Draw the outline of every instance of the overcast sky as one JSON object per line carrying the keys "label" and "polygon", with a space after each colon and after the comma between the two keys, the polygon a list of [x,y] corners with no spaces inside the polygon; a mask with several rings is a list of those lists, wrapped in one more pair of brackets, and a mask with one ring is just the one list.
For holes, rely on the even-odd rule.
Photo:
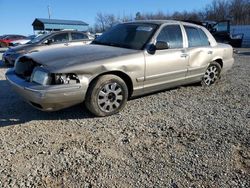
{"label": "overcast sky", "polygon": [[134,16],[136,12],[147,13],[152,13],[160,11],[167,13],[171,13],[175,11],[180,11],[187,10],[185,11],[199,10],[203,8],[208,4],[212,2],[212,0],[175,0],[173,1],[167,0],[96,0],[29,0],[0,0],[0,17],[1,21],[0,30],[0,35],[5,34],[22,34],[27,35],[33,33],[33,29],[31,25],[35,18],[48,18],[48,6],[50,6],[51,14],[51,18],[58,19],[81,20],[91,25],[93,25],[95,22],[96,13],[99,12],[111,14],[111,13],[117,16],[130,15]]}

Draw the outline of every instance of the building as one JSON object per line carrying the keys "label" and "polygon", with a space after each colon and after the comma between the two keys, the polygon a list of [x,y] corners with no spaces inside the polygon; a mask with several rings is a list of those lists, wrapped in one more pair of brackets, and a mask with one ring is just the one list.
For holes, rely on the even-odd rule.
{"label": "building", "polygon": [[32,24],[34,32],[35,31],[53,31],[66,30],[70,30],[87,31],[88,29],[88,24],[82,21],[72,20],[68,20],[52,19],[36,18]]}

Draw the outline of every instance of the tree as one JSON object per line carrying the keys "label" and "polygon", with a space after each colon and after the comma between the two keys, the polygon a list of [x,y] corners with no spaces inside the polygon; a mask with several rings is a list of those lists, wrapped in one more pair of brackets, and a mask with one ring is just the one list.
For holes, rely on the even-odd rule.
{"label": "tree", "polygon": [[205,16],[207,20],[212,20],[216,21],[225,20],[229,18],[230,18],[230,6],[229,1],[223,0],[213,0],[211,4],[206,7],[204,11],[206,16]]}
{"label": "tree", "polygon": [[96,18],[95,28],[96,32],[103,32],[112,27],[116,24],[119,23],[119,19],[114,16],[113,14],[109,14],[97,13]]}
{"label": "tree", "polygon": [[233,21],[234,23],[239,24],[249,24],[250,22],[250,1],[248,0],[232,0],[231,3],[231,7],[230,14],[232,15]]}
{"label": "tree", "polygon": [[158,20],[169,19],[182,20],[203,21],[207,20],[216,21],[226,20],[230,19],[232,22],[232,24],[250,24],[250,0],[213,0],[211,4],[209,4],[203,9],[198,11],[194,11],[188,12],[187,11],[179,12],[177,11],[171,14],[168,14],[161,11],[154,13],[143,13],[137,12],[134,18],[131,16],[126,16],[124,15],[122,19],[118,17],[116,17],[112,14],[106,14],[98,13],[96,17],[96,22],[95,27],[96,31],[102,32],[118,23],[119,22],[123,22],[135,20],[147,20],[151,19]]}

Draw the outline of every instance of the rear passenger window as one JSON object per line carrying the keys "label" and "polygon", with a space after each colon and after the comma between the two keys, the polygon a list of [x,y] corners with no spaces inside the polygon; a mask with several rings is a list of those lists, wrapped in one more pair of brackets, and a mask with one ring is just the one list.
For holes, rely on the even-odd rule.
{"label": "rear passenger window", "polygon": [[161,41],[168,42],[170,49],[181,48],[183,48],[183,39],[181,29],[179,25],[169,25],[167,26],[166,26],[162,29],[157,38],[157,41]]}
{"label": "rear passenger window", "polygon": [[188,42],[189,47],[194,47],[209,46],[210,44],[208,40],[208,37],[207,36],[201,29],[193,27],[188,26],[184,26],[187,34]]}
{"label": "rear passenger window", "polygon": [[73,40],[79,40],[88,39],[87,35],[86,35],[82,33],[71,33],[72,39]]}
{"label": "rear passenger window", "polygon": [[198,31],[199,29],[200,38],[201,36],[202,45],[205,46],[209,46],[210,44],[210,43],[207,36],[203,30],[199,28]]}

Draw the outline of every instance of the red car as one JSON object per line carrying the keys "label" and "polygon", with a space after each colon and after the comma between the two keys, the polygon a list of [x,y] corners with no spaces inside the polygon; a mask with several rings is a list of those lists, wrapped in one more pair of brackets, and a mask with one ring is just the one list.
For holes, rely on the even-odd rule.
{"label": "red car", "polygon": [[5,35],[1,37],[0,40],[0,46],[3,47],[8,47],[10,42],[21,39],[26,39],[27,37],[20,35]]}

